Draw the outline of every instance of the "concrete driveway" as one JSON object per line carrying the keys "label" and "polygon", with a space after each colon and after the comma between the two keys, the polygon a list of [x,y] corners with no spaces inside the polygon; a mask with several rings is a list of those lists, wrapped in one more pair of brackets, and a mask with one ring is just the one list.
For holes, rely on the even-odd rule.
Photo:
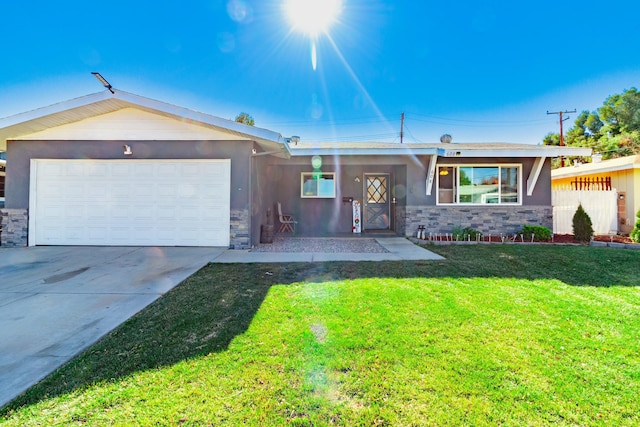
{"label": "concrete driveway", "polygon": [[135,247],[33,247],[14,249],[0,249],[0,408],[4,405],[152,302],[225,251],[225,248]]}

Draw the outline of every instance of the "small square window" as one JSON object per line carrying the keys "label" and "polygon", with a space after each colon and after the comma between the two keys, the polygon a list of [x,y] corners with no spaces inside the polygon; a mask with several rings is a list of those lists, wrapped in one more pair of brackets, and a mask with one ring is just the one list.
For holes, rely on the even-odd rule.
{"label": "small square window", "polygon": [[335,173],[331,172],[303,172],[301,175],[301,198],[336,198],[336,188]]}

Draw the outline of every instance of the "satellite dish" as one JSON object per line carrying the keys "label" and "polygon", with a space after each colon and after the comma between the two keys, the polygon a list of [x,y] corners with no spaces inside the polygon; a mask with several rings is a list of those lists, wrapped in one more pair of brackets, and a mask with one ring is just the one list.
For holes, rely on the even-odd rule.
{"label": "satellite dish", "polygon": [[443,143],[447,144],[452,142],[452,136],[448,134],[443,134],[440,138],[440,142]]}

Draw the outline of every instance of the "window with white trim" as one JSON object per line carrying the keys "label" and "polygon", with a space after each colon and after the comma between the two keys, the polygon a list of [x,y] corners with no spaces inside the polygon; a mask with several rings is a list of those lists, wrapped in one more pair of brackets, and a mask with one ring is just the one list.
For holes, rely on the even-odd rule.
{"label": "window with white trim", "polygon": [[303,172],[301,175],[301,198],[336,198],[336,187],[335,172]]}
{"label": "window with white trim", "polygon": [[455,204],[478,205],[494,204],[513,205],[518,205],[522,203],[521,196],[521,165],[506,164],[502,165],[439,165],[437,174],[438,182],[438,204]]}

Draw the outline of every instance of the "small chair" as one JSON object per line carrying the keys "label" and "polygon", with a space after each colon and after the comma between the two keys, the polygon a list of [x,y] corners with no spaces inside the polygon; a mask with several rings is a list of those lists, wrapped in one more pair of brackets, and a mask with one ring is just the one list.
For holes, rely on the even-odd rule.
{"label": "small chair", "polygon": [[295,233],[295,226],[297,222],[292,214],[283,214],[281,204],[280,202],[277,202],[278,208],[279,221],[281,224],[278,232],[287,232]]}

